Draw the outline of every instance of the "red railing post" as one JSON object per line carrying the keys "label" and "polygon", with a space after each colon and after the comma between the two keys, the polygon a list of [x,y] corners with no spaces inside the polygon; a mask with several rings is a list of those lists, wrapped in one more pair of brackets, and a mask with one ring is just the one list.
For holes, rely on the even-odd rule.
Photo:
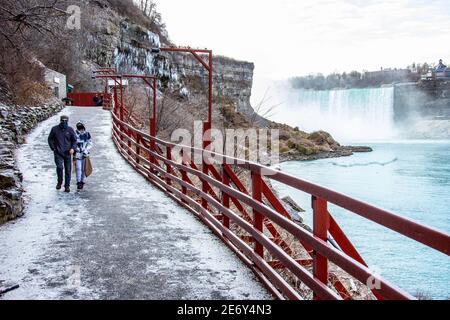
{"label": "red railing post", "polygon": [[132,154],[131,149],[132,151],[132,144],[131,139],[133,136],[133,132],[129,129],[127,129],[127,141],[128,151],[128,155],[131,156]]}
{"label": "red railing post", "polygon": [[[167,146],[166,149],[166,158],[171,161],[172,159],[172,148],[169,146]],[[172,169],[172,165],[171,167],[168,163],[166,166],[166,171],[168,174],[172,174],[173,170]],[[166,178],[166,182],[169,186],[171,185],[171,181],[169,177]]]}
{"label": "red railing post", "polygon": [[124,113],[123,96],[123,87],[122,78],[120,78],[119,86],[120,98],[119,96],[120,102],[120,120],[123,121],[124,121]]}
{"label": "red railing post", "polygon": [[141,136],[142,135],[138,134],[136,136],[136,160],[137,164],[140,164],[140,159],[141,151],[140,147],[141,141]]}
{"label": "red railing post", "polygon": [[[260,173],[253,172],[251,173],[252,185],[252,195],[253,199],[259,202],[262,202],[262,177]],[[263,215],[257,211],[258,210],[253,209],[253,224],[254,228],[263,233]],[[258,241],[254,240],[254,250],[259,256],[264,257],[264,249],[262,245]]]}
{"label": "red railing post", "polygon": [[[211,122],[208,121],[203,123],[203,148],[204,150],[208,150],[210,149],[211,139]],[[202,171],[205,175],[209,175],[208,165],[205,160],[205,155],[203,151],[202,156]],[[208,184],[206,181],[202,180],[202,190],[203,192],[208,193]],[[206,199],[202,198],[202,207],[206,209],[208,209],[208,203]]]}
{"label": "red railing post", "polygon": [[[150,121],[149,126],[150,126],[149,130],[150,136],[149,147],[152,152],[156,152],[156,141],[153,139],[156,138],[157,130],[156,125],[157,127],[157,85],[156,78],[153,78],[153,87],[152,85],[153,93],[153,102],[152,109],[150,113]],[[152,164],[156,164],[156,160],[155,157],[151,156],[150,159],[150,163]],[[153,171],[153,169],[150,170]]]}
{"label": "red railing post", "polygon": [[[128,137],[128,131],[123,130],[126,128],[122,125],[122,122],[124,122],[124,112],[123,95],[122,78],[120,78],[119,84],[119,88],[118,93],[119,91],[120,95],[118,98],[119,104],[119,118],[121,122],[120,127],[121,132],[125,132],[127,135]],[[124,138],[121,134],[121,141],[124,141]]]}
{"label": "red railing post", "polygon": [[[223,204],[225,208],[229,209],[230,207],[230,197],[226,192],[222,191],[222,204]],[[224,167],[225,163],[222,166],[222,181],[225,186],[229,186],[230,184],[230,180],[228,175]],[[229,229],[230,227],[230,219],[226,215],[222,215],[223,219],[222,218],[222,222],[225,228]]]}
{"label": "red railing post", "polygon": [[113,96],[114,104],[113,113],[117,116],[119,115],[118,102],[117,91],[117,87],[115,83],[113,90]]}
{"label": "red railing post", "polygon": [[[323,199],[314,196],[312,197],[313,219],[313,232],[314,236],[326,242],[328,241],[328,233],[330,222],[327,206],[327,201]],[[313,251],[313,271],[314,277],[326,285],[328,284],[328,262],[327,258],[315,251]],[[316,300],[317,298],[315,295],[314,297]]]}
{"label": "red railing post", "polygon": [[[186,171],[184,169],[180,169],[182,177],[183,182],[189,183],[188,182],[188,177]],[[184,153],[184,149],[181,150],[182,163],[184,166],[186,162],[184,160],[185,155]],[[183,195],[187,195],[187,189],[186,187],[182,185],[181,187]],[[185,202],[184,199],[183,202]]]}

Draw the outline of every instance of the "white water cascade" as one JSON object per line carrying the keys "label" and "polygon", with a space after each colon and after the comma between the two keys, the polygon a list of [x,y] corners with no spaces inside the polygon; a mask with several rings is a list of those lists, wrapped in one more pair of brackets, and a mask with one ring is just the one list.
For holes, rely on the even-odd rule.
{"label": "white water cascade", "polygon": [[297,126],[302,130],[309,132],[319,130],[329,131],[338,141],[349,142],[363,140],[386,140],[396,137],[394,122],[394,91],[392,87],[381,88],[336,90],[320,91],[300,89],[291,89],[289,84],[285,83],[270,90],[270,95],[276,94],[276,99],[281,102],[273,117],[275,121],[286,123],[292,126]]}

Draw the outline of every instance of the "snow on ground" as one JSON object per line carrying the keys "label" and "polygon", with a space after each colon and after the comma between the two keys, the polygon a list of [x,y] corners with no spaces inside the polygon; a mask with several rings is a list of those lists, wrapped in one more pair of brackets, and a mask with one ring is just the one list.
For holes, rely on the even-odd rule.
{"label": "snow on ground", "polygon": [[70,116],[72,125],[78,120],[84,120],[93,135],[94,147],[92,154],[94,173],[87,182],[85,190],[68,194],[55,190],[56,174],[52,155],[49,151],[46,139],[51,127],[59,122],[59,114],[44,122],[28,136],[27,143],[18,150],[17,157],[20,168],[23,173],[27,199],[27,205],[24,217],[0,227],[0,280],[18,283],[20,288],[4,295],[2,299],[272,299],[246,266],[192,214],[176,205],[173,201],[134,171],[117,152],[111,139],[111,118],[109,113],[99,108],[78,108],[72,107],[61,112]]}

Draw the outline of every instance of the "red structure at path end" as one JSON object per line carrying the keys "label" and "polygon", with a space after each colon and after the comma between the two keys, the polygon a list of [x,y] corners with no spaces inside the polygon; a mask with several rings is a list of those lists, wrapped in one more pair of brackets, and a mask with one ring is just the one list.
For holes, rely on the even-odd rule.
{"label": "red structure at path end", "polygon": [[108,104],[111,100],[111,95],[103,92],[99,93],[100,92],[80,92],[76,93],[69,93],[68,95],[68,99],[70,99],[73,106],[86,107],[96,107],[96,103],[94,102],[94,98],[95,96],[100,97],[98,98],[103,97],[103,104],[104,106]]}

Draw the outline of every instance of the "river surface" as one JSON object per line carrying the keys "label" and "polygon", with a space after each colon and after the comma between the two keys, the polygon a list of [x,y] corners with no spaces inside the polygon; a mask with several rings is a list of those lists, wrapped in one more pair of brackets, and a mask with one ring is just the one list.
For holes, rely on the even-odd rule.
{"label": "river surface", "polygon": [[[374,148],[374,152],[355,155],[347,158],[329,159],[310,162],[288,162],[281,165],[282,171],[336,190],[438,229],[450,233],[450,141],[392,141],[386,142],[364,143]],[[445,255],[375,224],[347,211],[331,205],[330,211],[357,248],[370,267],[395,284],[412,294],[423,294],[434,299],[450,299],[450,258]],[[281,195],[289,195],[294,199],[307,211],[304,215],[306,222],[311,223],[310,196],[281,185],[275,184]]]}

